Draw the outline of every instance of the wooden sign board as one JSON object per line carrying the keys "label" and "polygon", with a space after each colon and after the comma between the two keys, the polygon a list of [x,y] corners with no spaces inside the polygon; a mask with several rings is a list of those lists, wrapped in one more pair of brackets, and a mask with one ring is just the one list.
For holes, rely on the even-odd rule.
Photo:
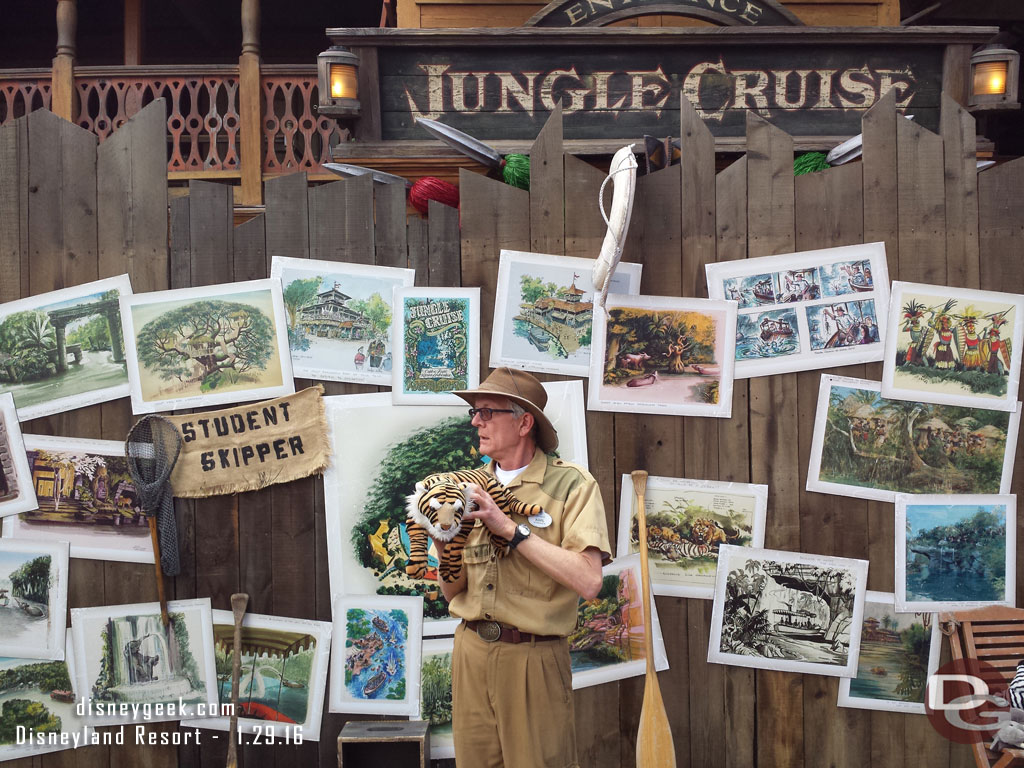
{"label": "wooden sign board", "polygon": [[526,22],[526,26],[558,27],[577,26],[603,26],[618,20],[657,13],[703,19],[716,24],[754,26],[777,26],[800,25],[800,20],[777,0],[553,0]]}

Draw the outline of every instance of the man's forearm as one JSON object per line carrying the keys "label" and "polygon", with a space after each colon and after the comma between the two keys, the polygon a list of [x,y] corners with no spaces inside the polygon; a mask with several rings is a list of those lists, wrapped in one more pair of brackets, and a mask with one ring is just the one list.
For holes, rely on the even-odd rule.
{"label": "man's forearm", "polygon": [[585,599],[591,599],[597,595],[600,590],[603,578],[600,552],[595,548],[589,548],[582,552],[573,552],[546,541],[537,536],[530,536],[518,545],[512,556],[523,556],[554,580],[571,589]]}

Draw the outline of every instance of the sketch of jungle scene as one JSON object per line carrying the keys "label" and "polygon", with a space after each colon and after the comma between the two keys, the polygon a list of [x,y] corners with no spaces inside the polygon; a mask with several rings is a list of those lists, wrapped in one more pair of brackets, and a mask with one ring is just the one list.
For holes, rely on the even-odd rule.
{"label": "sketch of jungle scene", "polygon": [[646,659],[645,644],[645,629],[640,585],[632,569],[624,569],[617,573],[605,573],[601,589],[595,599],[579,601],[577,626],[568,637],[572,671],[576,672]]}
{"label": "sketch of jungle scene", "polygon": [[886,399],[876,391],[833,384],[830,390],[819,472],[820,481],[906,493],[999,493],[1007,447],[1007,434],[1011,414],[993,410]]}
{"label": "sketch of jungle scene", "polygon": [[281,270],[284,303],[288,320],[288,335],[293,365],[298,373],[323,373],[323,378],[356,381],[379,380],[383,384],[390,384],[393,361],[391,334],[393,289],[406,284],[402,278],[341,273],[320,274],[306,270],[285,268]]}
{"label": "sketch of jungle scene", "polygon": [[452,736],[452,640],[433,641],[424,639],[421,668],[420,709],[419,719],[430,722],[430,746],[432,759],[438,759],[443,751],[454,756]]}
{"label": "sketch of jungle scene", "polygon": [[130,309],[135,330],[142,398],[147,402],[182,398],[215,392],[226,392],[282,386],[283,377],[277,344],[272,292],[268,289],[228,294],[228,298],[191,299],[132,305]]}
{"label": "sketch of jungle scene", "polygon": [[406,649],[409,630],[409,617],[404,610],[381,610],[357,608],[349,608],[345,617],[345,688],[351,698],[358,700],[370,700],[377,699],[402,700],[406,697],[406,672],[407,656]]}
{"label": "sketch of jungle scene", "polygon": [[40,405],[54,400],[83,395],[128,384],[122,328],[119,311],[119,290],[113,289],[0,315],[0,392],[12,392],[17,407],[21,409]]}
{"label": "sketch of jungle scene", "polygon": [[774,274],[774,289],[777,303],[791,303],[802,302],[821,298],[821,288],[818,268],[811,267],[781,271]]}
{"label": "sketch of jungle scene", "polygon": [[725,312],[676,311],[621,307],[608,310],[602,399],[639,399],[658,402],[715,404],[719,402],[722,361],[717,354],[721,347],[720,330],[725,324]]}
{"label": "sketch of jungle scene", "polygon": [[869,259],[850,262],[838,262],[820,266],[819,271],[823,295],[827,297],[862,292],[870,292],[875,289]]}
{"label": "sketch of jungle scene", "polygon": [[776,304],[775,281],[771,273],[754,275],[733,277],[725,279],[723,283],[725,298],[730,300],[737,301],[740,309]]}
{"label": "sketch of jungle scene", "polygon": [[[305,723],[309,714],[311,691],[310,677],[316,654],[316,638],[309,634],[262,627],[242,626],[241,673],[237,714],[241,718],[295,724]],[[234,653],[234,625],[214,623],[213,634],[219,703],[230,704],[232,672]]]}
{"label": "sketch of jungle scene", "polygon": [[0,647],[7,646],[44,649],[50,645],[50,605],[51,589],[55,584],[57,576],[51,555],[35,552],[0,550]]}
{"label": "sketch of jungle scene", "polygon": [[[567,359],[589,362],[589,350],[592,339],[592,291],[588,301],[587,292],[576,285],[580,275],[574,271],[569,285],[561,285],[555,282],[544,282],[543,278],[525,273],[519,276],[519,310],[513,319],[513,335],[528,342],[536,351],[554,359]],[[615,280],[613,276],[611,292],[616,292]],[[627,281],[620,277],[623,289]]]}
{"label": "sketch of jungle scene", "polygon": [[1011,341],[1012,331],[1017,321],[1015,306],[993,302],[978,301],[964,302],[959,299],[926,295],[904,291],[898,329],[896,359],[893,377],[893,387],[928,392],[960,394],[998,398],[1006,397],[1012,356]]}
{"label": "sketch of jungle scene", "polygon": [[788,308],[738,315],[735,360],[745,360],[781,357],[799,352],[800,346],[798,323],[796,311]]}
{"label": "sketch of jungle scene", "polygon": [[933,614],[928,612],[920,613],[896,613],[893,601],[879,602],[871,600],[870,593],[864,604],[860,650],[856,678],[850,680],[849,696],[867,699],[921,704],[923,709],[929,667]]}
{"label": "sketch of jungle scene", "polygon": [[874,300],[868,300],[842,302],[812,306],[806,309],[809,330],[811,350],[817,350],[847,347],[858,345],[879,343],[880,339]]}
{"label": "sketch of jungle scene", "polygon": [[5,413],[0,408],[0,510],[4,503],[16,500],[22,496],[19,484],[17,467],[14,461],[11,438],[8,429]]}
{"label": "sketch of jungle scene", "polygon": [[849,569],[735,556],[726,563],[728,570],[720,643],[720,652],[771,659],[790,660],[842,667],[848,664],[857,575]]}
{"label": "sketch of jungle scene", "polygon": [[[0,760],[7,760],[4,747],[23,746],[25,735],[82,732],[85,727],[84,721],[76,713],[76,700],[67,661],[43,661],[28,659],[0,657]],[[24,729],[19,743],[19,727]]]}
{"label": "sketch of jungle scene", "polygon": [[169,625],[165,628],[159,614],[98,618],[84,621],[83,629],[88,642],[98,642],[99,673],[89,681],[93,700],[109,702],[182,702],[189,704],[207,701],[207,684],[202,675],[202,627],[199,620],[188,621],[185,613],[171,610]]}
{"label": "sketch of jungle scene", "polygon": [[1007,544],[1006,509],[1004,504],[927,505],[908,503],[906,507],[906,532],[905,601],[909,603],[930,602],[1003,602],[1007,600],[1006,577]]}
{"label": "sketch of jungle scene", "polygon": [[404,352],[403,391],[407,393],[441,393],[468,388],[469,360],[468,340],[470,317],[470,300],[466,298],[448,298],[444,299],[405,297],[403,301],[404,323]]}

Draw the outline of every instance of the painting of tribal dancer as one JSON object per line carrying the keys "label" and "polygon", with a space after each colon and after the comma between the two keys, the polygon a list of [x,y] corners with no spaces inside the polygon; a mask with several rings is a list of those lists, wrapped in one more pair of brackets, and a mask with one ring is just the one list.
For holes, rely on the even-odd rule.
{"label": "painting of tribal dancer", "polygon": [[893,282],[889,324],[891,331],[886,340],[882,385],[882,395],[900,399],[918,399],[953,405],[974,405],[997,410],[1011,411],[1016,408],[1020,375],[1024,301],[1023,295],[897,282]]}

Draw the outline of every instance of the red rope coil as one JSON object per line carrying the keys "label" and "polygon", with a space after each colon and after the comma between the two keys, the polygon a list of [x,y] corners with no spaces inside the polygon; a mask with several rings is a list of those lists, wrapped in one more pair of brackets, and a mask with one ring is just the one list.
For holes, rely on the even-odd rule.
{"label": "red rope coil", "polygon": [[418,211],[423,214],[427,214],[429,201],[433,200],[455,208],[459,208],[459,190],[455,185],[435,177],[424,177],[413,183],[408,194],[410,204]]}

